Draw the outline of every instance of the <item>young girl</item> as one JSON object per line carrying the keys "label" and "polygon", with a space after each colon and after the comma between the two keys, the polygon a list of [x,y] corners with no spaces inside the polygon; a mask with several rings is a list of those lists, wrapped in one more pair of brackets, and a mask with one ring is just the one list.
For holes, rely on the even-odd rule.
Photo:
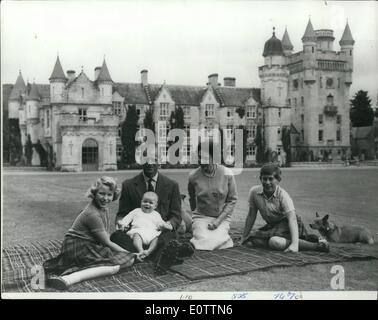
{"label": "young girl", "polygon": [[47,275],[47,285],[60,290],[66,290],[69,286],[82,281],[102,276],[112,275],[124,268],[130,267],[134,262],[136,255],[127,251],[111,241],[109,237],[109,225],[108,206],[110,202],[118,199],[120,192],[114,179],[110,177],[101,177],[88,189],[87,196],[92,200],[81,212],[75,220],[73,224],[66,234],[62,245],[61,252],[58,256],[44,262],[43,266]]}

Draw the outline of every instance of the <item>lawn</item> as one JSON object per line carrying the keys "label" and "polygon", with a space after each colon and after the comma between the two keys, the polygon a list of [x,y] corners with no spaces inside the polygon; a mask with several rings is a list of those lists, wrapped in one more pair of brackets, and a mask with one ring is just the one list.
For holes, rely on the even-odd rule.
{"label": "lawn", "polygon": [[[91,183],[98,177],[100,173],[88,173],[82,174],[34,172],[29,173],[5,172],[3,176],[3,209],[2,213],[3,239],[3,246],[19,243],[27,243],[34,240],[61,239],[76,216],[85,205],[87,200],[84,195]],[[343,169],[284,169],[281,186],[291,194],[297,210],[306,224],[312,221],[316,211],[330,214],[330,219],[339,224],[353,224],[368,227],[375,235],[378,231],[377,188],[378,170],[374,168],[347,168]],[[314,265],[303,268],[278,268],[267,271],[252,272],[248,274],[204,281],[171,290],[196,291],[283,290],[292,290],[296,288],[303,290],[330,290],[329,283],[331,265]],[[365,261],[342,263],[346,271],[346,290],[377,290],[378,272],[378,260]],[[236,177],[239,199],[233,218],[232,228],[242,229],[247,211],[247,198],[250,187],[259,183],[257,170],[245,170],[242,175]],[[186,188],[188,171],[170,171],[165,174],[179,182],[181,193],[188,193]],[[136,171],[110,172],[106,174],[117,178],[119,182],[136,175]],[[114,218],[117,208],[117,203],[112,203],[111,214]],[[256,225],[263,225],[259,217]]]}

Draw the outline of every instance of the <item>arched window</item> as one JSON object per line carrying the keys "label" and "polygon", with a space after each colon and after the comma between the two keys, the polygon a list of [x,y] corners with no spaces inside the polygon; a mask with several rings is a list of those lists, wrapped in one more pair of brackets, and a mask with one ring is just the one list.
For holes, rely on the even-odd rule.
{"label": "arched window", "polygon": [[327,97],[327,105],[328,105],[332,106],[334,102],[334,98],[332,94],[329,94]]}

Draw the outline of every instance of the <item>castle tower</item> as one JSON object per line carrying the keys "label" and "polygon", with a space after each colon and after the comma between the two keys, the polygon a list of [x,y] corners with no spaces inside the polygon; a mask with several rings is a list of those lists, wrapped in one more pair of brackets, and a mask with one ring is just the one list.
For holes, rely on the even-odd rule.
{"label": "castle tower", "polygon": [[18,76],[15,84],[13,87],[9,97],[8,110],[8,118],[11,119],[19,119],[19,110],[21,106],[22,108],[22,99],[25,94],[27,89],[21,73],[21,71],[19,71],[19,75]]}
{"label": "castle tower", "polygon": [[101,69],[95,82],[96,82],[100,91],[100,103],[107,104],[112,104],[112,86],[113,82],[110,75],[108,68],[104,59]]}
{"label": "castle tower", "polygon": [[314,70],[316,66],[316,36],[310,19],[309,19],[305,32],[302,38],[303,48],[303,57],[304,77],[304,81],[308,83],[315,82],[315,75]]}
{"label": "castle tower", "polygon": [[351,33],[348,22],[347,22],[341,39],[339,42],[342,54],[344,55],[346,62],[347,60],[346,71],[347,71],[345,83],[349,85],[352,83],[353,60],[353,49],[355,41],[354,40]]}
{"label": "castle tower", "polygon": [[282,40],[282,45],[285,57],[291,55],[294,48],[290,40],[290,38],[287,31],[287,28],[285,28],[285,31]]}
{"label": "castle tower", "polygon": [[[265,143],[272,155],[281,156],[285,157],[282,146],[282,130],[284,126],[290,125],[290,108],[286,103],[288,88],[288,80],[289,72],[285,62],[284,49],[281,41],[276,36],[273,27],[273,35],[265,44],[263,54],[265,60],[265,64],[259,68],[259,75],[261,82],[261,99],[263,108],[264,130]],[[274,156],[271,160],[276,160]]]}
{"label": "castle tower", "polygon": [[56,103],[63,102],[64,100],[64,95],[65,85],[67,81],[67,79],[63,71],[63,69],[60,62],[59,56],[57,56],[57,59],[52,73],[49,79],[50,83],[50,99],[51,103]]}
{"label": "castle tower", "polygon": [[[30,92],[26,98],[26,130],[28,135],[30,135],[31,143],[36,144],[39,138],[40,125],[39,120],[39,109],[40,95],[37,86],[34,82],[31,86]],[[34,147],[33,149],[32,160],[32,165],[40,165],[40,161],[39,156]]]}

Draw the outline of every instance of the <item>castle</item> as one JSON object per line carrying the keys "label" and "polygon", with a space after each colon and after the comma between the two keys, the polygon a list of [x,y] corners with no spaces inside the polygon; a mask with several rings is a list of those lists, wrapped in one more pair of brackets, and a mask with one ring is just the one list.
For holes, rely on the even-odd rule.
{"label": "castle", "polygon": [[[102,66],[95,68],[93,81],[82,69],[78,75],[71,69],[65,74],[58,56],[48,84],[25,84],[21,71],[8,96],[8,117],[10,121],[18,121],[23,147],[28,142],[41,146],[48,154],[53,155],[55,166],[67,171],[98,170],[116,170],[122,151],[120,124],[124,121],[128,107],[135,105],[139,116],[138,127],[142,128],[146,111],[152,109],[156,132],[168,129],[159,125],[167,123],[172,111],[179,106],[184,110],[185,130],[192,128],[205,129],[233,129],[241,127],[246,128],[246,162],[256,162],[257,144],[256,138],[258,127],[262,128],[264,151],[273,159],[285,162],[290,153],[291,161],[322,159],[326,156],[335,159],[345,157],[350,151],[349,90],[352,82],[354,41],[347,23],[340,42],[340,52],[333,49],[334,38],[332,30],[314,30],[310,19],[302,38],[303,50],[295,53],[286,28],[282,40],[277,38],[274,31],[272,37],[266,41],[263,52],[264,64],[258,70],[262,88],[246,88],[236,87],[236,78],[226,77],[222,86],[218,80],[218,74],[209,74],[207,84],[202,86],[170,85],[165,83],[160,85],[148,83],[148,70],[142,70],[140,83],[118,83],[113,81],[104,58]],[[39,165],[41,161],[39,152],[33,147],[31,161],[33,165]],[[189,157],[190,141],[187,137],[183,147],[183,154]],[[290,149],[285,148],[283,139],[289,139]]]}

